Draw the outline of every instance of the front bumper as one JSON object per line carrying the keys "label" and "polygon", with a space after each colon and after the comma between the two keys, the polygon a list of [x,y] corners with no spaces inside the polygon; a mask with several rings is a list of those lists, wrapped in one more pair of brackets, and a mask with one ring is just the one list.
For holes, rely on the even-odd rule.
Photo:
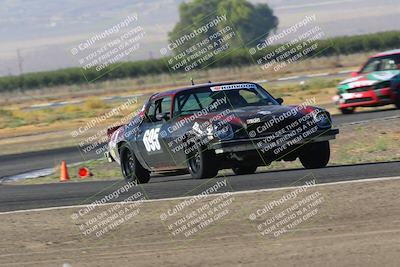
{"label": "front bumper", "polygon": [[104,155],[107,161],[110,162],[110,163],[115,161],[113,157],[111,155],[109,151],[108,151],[104,153]]}
{"label": "front bumper", "polygon": [[339,95],[338,103],[340,108],[358,107],[365,106],[365,107],[372,106],[377,106],[389,104],[392,102],[392,92],[391,88],[383,88],[376,90],[371,90],[360,92],[347,93],[343,93]]}
{"label": "front bumper", "polygon": [[[265,142],[266,137],[256,137],[258,138],[245,139],[241,139],[225,141],[221,141],[216,143],[211,143],[207,149],[214,150],[216,154],[220,154],[234,152],[253,151],[262,149],[257,145],[261,142]],[[335,139],[337,134],[339,133],[339,129],[329,129],[327,130],[320,130],[318,131],[310,137],[302,138],[301,141],[295,143],[296,146],[312,142],[320,142]],[[285,145],[285,143],[279,145]]]}

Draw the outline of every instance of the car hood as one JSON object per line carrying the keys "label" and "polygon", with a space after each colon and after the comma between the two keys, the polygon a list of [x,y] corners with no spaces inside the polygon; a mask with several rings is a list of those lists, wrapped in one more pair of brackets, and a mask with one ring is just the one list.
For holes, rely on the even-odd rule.
{"label": "car hood", "polygon": [[388,71],[379,71],[373,72],[344,80],[338,86],[339,90],[345,91],[345,90],[354,88],[370,86],[374,85],[378,83],[391,80],[396,77],[400,75],[400,70],[392,70]]}
{"label": "car hood", "polygon": [[[248,106],[234,109],[229,112],[222,112],[225,114],[218,120],[222,120],[230,116],[234,119],[229,119],[230,123],[235,124],[244,125],[267,121],[276,117],[286,114],[285,119],[286,122],[290,121],[295,120],[301,117],[305,114],[313,110],[319,108],[308,106],[293,106],[271,105],[264,106]],[[214,112],[203,116],[199,119],[210,119],[219,116],[220,112]]]}
{"label": "car hood", "polygon": [[[237,117],[238,117],[243,120],[245,120],[253,118],[270,118],[274,116],[279,116],[285,113],[290,113],[297,106],[290,106],[272,105],[269,105],[265,106],[256,106],[258,107],[249,106],[241,108],[235,109],[233,111]],[[292,113],[290,117],[298,117],[300,116],[299,111]]]}

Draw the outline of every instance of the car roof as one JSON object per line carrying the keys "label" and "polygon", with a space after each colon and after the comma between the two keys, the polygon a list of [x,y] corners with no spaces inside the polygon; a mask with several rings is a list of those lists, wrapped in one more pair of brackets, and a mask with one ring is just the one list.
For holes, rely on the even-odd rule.
{"label": "car roof", "polygon": [[150,98],[150,99],[166,97],[167,96],[172,96],[177,94],[181,92],[199,89],[201,89],[205,87],[217,86],[235,84],[246,83],[250,83],[254,84],[254,82],[238,81],[234,81],[236,82],[224,82],[210,83],[206,83],[189,86],[175,89],[161,92],[153,94]]}
{"label": "car roof", "polygon": [[386,56],[398,54],[400,54],[400,49],[393,49],[395,50],[390,50],[376,54],[370,57],[372,58]]}

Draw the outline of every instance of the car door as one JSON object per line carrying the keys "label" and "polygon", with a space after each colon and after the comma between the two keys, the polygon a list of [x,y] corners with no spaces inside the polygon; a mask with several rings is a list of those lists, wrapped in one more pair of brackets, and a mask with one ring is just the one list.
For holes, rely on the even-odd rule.
{"label": "car door", "polygon": [[171,105],[171,97],[169,96],[162,98],[158,98],[150,101],[146,113],[146,118],[140,126],[138,133],[137,144],[137,148],[140,152],[141,156],[148,166],[155,170],[160,169],[164,169],[171,165],[171,160],[164,140],[163,140],[161,132],[165,132],[167,125],[165,125],[166,121],[167,120],[159,118],[161,114],[169,114]]}

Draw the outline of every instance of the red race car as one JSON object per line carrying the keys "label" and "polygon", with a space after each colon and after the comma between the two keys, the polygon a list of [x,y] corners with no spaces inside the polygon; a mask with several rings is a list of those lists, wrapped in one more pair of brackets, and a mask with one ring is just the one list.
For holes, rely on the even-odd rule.
{"label": "red race car", "polygon": [[400,49],[380,53],[370,57],[369,59],[358,72],[352,73],[352,78],[342,81],[338,86],[338,94],[335,99],[338,107],[343,114],[348,114],[353,113],[356,107],[370,107],[381,106],[391,104],[395,104],[397,108],[400,108]]}

